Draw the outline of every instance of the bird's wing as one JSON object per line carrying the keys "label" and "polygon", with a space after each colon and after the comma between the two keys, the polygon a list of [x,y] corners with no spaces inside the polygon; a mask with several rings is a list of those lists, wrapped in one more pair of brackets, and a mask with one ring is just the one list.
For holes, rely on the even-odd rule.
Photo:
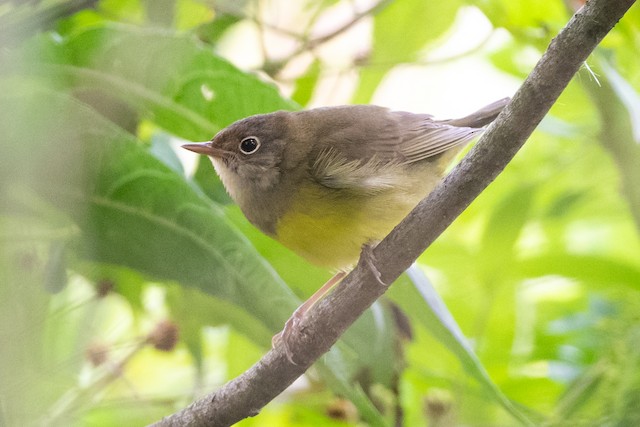
{"label": "bird's wing", "polygon": [[395,168],[401,165],[397,162],[386,160],[382,158],[372,157],[365,159],[350,158],[336,148],[329,148],[322,151],[312,166],[312,176],[318,183],[326,187],[337,189],[351,189],[366,193],[373,193],[395,187],[399,177]]}
{"label": "bird's wing", "polygon": [[461,148],[484,130],[480,128],[460,127],[451,125],[441,121],[435,121],[431,117],[401,112],[394,112],[400,122],[405,130],[402,134],[401,141],[398,146],[398,150],[404,158],[404,163],[411,163],[434,157],[457,147]]}
{"label": "bird's wing", "polygon": [[356,127],[345,127],[325,136],[331,139],[332,143],[324,145],[314,158],[311,168],[311,174],[317,182],[327,187],[339,189],[351,189],[367,192],[375,192],[396,186],[399,179],[399,170],[409,164],[435,157],[457,146],[461,147],[479,133],[482,129],[454,126],[433,120],[432,116],[382,110],[377,110],[367,118],[365,126]]}

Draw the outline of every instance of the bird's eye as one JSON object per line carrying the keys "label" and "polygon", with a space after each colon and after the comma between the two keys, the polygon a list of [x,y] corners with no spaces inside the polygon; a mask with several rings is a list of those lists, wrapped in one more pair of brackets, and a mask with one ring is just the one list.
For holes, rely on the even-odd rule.
{"label": "bird's eye", "polygon": [[240,143],[239,147],[241,152],[245,154],[251,154],[257,151],[260,146],[260,142],[258,138],[254,136],[250,136],[243,139]]}

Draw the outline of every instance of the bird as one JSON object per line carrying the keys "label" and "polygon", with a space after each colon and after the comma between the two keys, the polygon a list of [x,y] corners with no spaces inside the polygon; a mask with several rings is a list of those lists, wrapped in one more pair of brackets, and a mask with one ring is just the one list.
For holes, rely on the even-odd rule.
{"label": "bird", "polygon": [[299,111],[280,111],[256,115],[237,121],[216,134],[209,142],[183,144],[183,148],[209,157],[226,190],[250,222],[259,229],[313,264],[333,270],[336,274],[299,308],[286,323],[282,333],[274,336],[274,344],[283,340],[287,357],[294,362],[286,342],[307,310],[341,280],[357,261],[363,248],[378,243],[425,197],[434,189],[457,154],[495,119],[510,100],[505,98],[494,102],[467,116],[458,119],[436,120],[432,115],[397,111],[374,105],[349,105],[325,107]]}

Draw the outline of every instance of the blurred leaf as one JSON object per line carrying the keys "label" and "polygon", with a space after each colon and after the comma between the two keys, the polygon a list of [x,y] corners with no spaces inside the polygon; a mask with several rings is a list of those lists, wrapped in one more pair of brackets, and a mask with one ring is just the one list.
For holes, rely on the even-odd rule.
{"label": "blurred leaf", "polygon": [[414,61],[418,59],[418,53],[428,42],[433,40],[442,34],[450,27],[461,4],[458,0],[445,2],[417,0],[393,1],[374,17],[373,47],[372,54],[369,60],[371,64],[361,69],[359,86],[354,96],[353,103],[359,104],[369,102],[376,88],[388,71],[399,63]]}
{"label": "blurred leaf", "polygon": [[633,139],[637,144],[640,144],[640,95],[636,89],[628,83],[615,69],[604,60],[599,63],[608,81],[621,103],[625,106],[629,116],[628,118],[631,124]]}
{"label": "blurred leaf", "polygon": [[583,84],[597,105],[601,120],[600,143],[610,154],[616,163],[622,180],[622,190],[636,223],[636,227],[640,232],[640,191],[637,186],[640,181],[640,170],[637,166],[640,162],[640,95],[608,62],[601,54],[599,64],[604,72],[604,78],[599,86]]}
{"label": "blurred leaf", "polygon": [[[0,422],[4,425],[27,425],[42,413],[43,408],[56,398],[56,393],[74,383],[65,370],[51,368],[61,360],[48,354],[43,354],[42,344],[45,339],[47,329],[53,329],[49,322],[49,305],[52,295],[43,287],[43,257],[39,254],[46,253],[46,248],[41,248],[33,241],[27,242],[9,238],[17,230],[25,229],[35,222],[31,219],[25,220],[0,215],[0,232],[3,240],[0,246],[0,338],[5,344],[0,352],[0,399],[2,406],[0,413]],[[0,205],[4,208],[4,199]]]}
{"label": "blurred leaf", "polygon": [[569,15],[563,1],[551,2],[543,0],[534,0],[526,3],[501,0],[483,0],[475,3],[489,19],[495,27],[502,27],[507,29],[518,38],[530,41],[537,39],[547,39],[556,34],[565,23]]}
{"label": "blurred leaf", "polygon": [[552,201],[547,210],[546,215],[550,218],[560,218],[570,212],[573,207],[582,201],[585,196],[583,192],[574,191],[562,194],[556,199]]}
{"label": "blurred leaf", "polygon": [[62,241],[51,242],[49,251],[49,255],[45,270],[45,289],[53,294],[59,292],[67,285],[66,261],[65,257],[66,243]]}
{"label": "blurred leaf", "polygon": [[[334,347],[324,358],[322,362],[317,364],[327,381],[336,392],[347,397],[358,408],[359,414],[363,419],[368,421],[369,425],[380,427],[388,427],[392,425],[384,417],[371,401],[365,392],[360,386],[351,384],[348,379],[349,369],[343,365],[343,361],[349,359],[340,353],[338,347]],[[346,369],[342,372],[341,373],[341,369]]]}
{"label": "blurred leaf", "polygon": [[519,261],[515,266],[522,277],[537,277],[554,274],[577,279],[589,286],[596,288],[625,285],[633,289],[640,289],[640,266],[627,263],[620,260],[593,255],[583,255],[563,253],[555,253],[547,252],[542,255],[530,257]]}
{"label": "blurred leaf", "polygon": [[53,29],[58,21],[83,9],[95,6],[96,0],[68,0],[64,1],[40,5],[27,5],[23,4],[12,9],[7,12],[0,15],[0,45],[5,47],[9,46],[16,45],[28,38],[41,31]]}
{"label": "blurred leaf", "polygon": [[295,90],[291,97],[298,104],[303,106],[307,105],[313,96],[313,92],[319,79],[321,71],[321,66],[319,61],[315,60],[311,65],[304,75],[296,80]]}
{"label": "blurred leaf", "polygon": [[458,0],[444,3],[418,0],[408,0],[400,2],[392,2],[374,18],[374,58],[380,59],[394,63],[414,60],[417,52],[424,47],[427,42],[439,36],[450,27],[461,4]]}
{"label": "blurred leaf", "polygon": [[202,362],[202,325],[216,326],[221,325],[229,325],[242,333],[252,341],[267,349],[270,345],[273,332],[266,327],[261,319],[257,318],[239,306],[228,301],[217,298],[198,289],[178,286],[168,286],[167,301],[170,307],[173,319],[178,323],[181,333],[180,335],[196,360],[198,367]]}
{"label": "blurred leaf", "polygon": [[166,415],[166,405],[161,402],[155,401],[142,401],[139,399],[130,401],[120,401],[106,405],[94,405],[82,419],[82,425],[89,427],[96,427],[126,425],[146,425],[152,420],[157,420]]}
{"label": "blurred leaf", "polygon": [[167,27],[171,26],[174,21],[178,0],[143,0],[142,4],[145,10],[148,21],[152,24]]}
{"label": "blurred leaf", "polygon": [[179,175],[184,175],[184,169],[180,161],[175,152],[169,144],[170,136],[163,133],[155,133],[152,138],[151,146],[149,152],[166,166],[173,170],[173,171]]}
{"label": "blurred leaf", "polygon": [[567,390],[561,397],[557,404],[556,413],[556,419],[560,421],[568,419],[572,414],[589,401],[589,399],[599,387],[604,375],[606,374],[606,370],[602,364],[595,364],[572,383]]}
{"label": "blurred leaf", "polygon": [[494,66],[503,71],[522,79],[524,79],[541,56],[542,52],[534,48],[529,44],[517,38],[513,38],[505,43],[490,54],[489,58]]}
{"label": "blurred leaf", "polygon": [[[4,85],[0,127],[5,131],[10,147],[21,146],[22,153],[8,159],[18,164],[32,164],[32,174],[28,183],[46,199],[73,218],[82,230],[82,256],[99,262],[123,265],[164,280],[178,280],[235,303],[263,321],[274,331],[278,330],[297,304],[288,288],[232,226],[219,208],[191,191],[186,182],[148,154],[129,136],[81,104],[25,83],[20,87]],[[82,123],[92,123],[91,129],[84,127]],[[40,126],[30,126],[34,122]]]}
{"label": "blurred leaf", "polygon": [[74,270],[93,282],[95,286],[95,291],[98,297],[106,296],[110,293],[113,292],[124,297],[133,309],[140,311],[143,309],[142,293],[148,283],[149,278],[137,271],[123,266],[111,265],[90,261],[76,261],[73,266]]}
{"label": "blurred leaf", "polygon": [[213,201],[221,205],[228,205],[233,203],[219,177],[212,166],[210,159],[206,156],[198,156],[196,172],[193,177],[194,181],[198,184],[202,191]]}
{"label": "blurred leaf", "polygon": [[241,20],[240,18],[234,15],[226,14],[216,14],[215,19],[210,22],[203,24],[195,30],[199,39],[207,43],[214,44],[224,35],[226,31]]}
{"label": "blurred leaf", "polygon": [[414,286],[398,284],[390,289],[388,296],[412,317],[418,320],[450,350],[454,353],[466,371],[476,379],[497,403],[498,403],[517,420],[524,425],[533,425],[526,415],[519,410],[500,390],[491,379],[453,317],[425,274],[415,264],[406,271]]}
{"label": "blurred leaf", "polygon": [[514,257],[515,245],[529,217],[529,213],[533,198],[535,194],[534,186],[523,184],[506,195],[501,199],[497,201],[489,215],[481,240],[482,251],[479,255],[480,259],[478,264],[486,276],[483,280],[488,280],[496,284],[496,276],[500,276],[504,281],[507,277],[504,267]]}
{"label": "blurred leaf", "polygon": [[141,0],[101,0],[99,4],[99,8],[103,15],[110,17],[113,20],[132,23],[140,23],[144,22],[144,6]]}
{"label": "blurred leaf", "polygon": [[4,58],[4,62],[23,65],[17,67],[14,73],[28,73],[39,72],[40,77],[52,81],[57,87],[62,83],[102,90],[129,102],[156,124],[184,139],[195,141],[208,140],[221,128],[246,116],[282,109],[292,109],[295,105],[281,98],[274,87],[240,71],[226,61],[219,58],[193,39],[151,29],[138,29],[131,27],[116,26],[85,30],[60,43],[42,38],[19,57]]}
{"label": "blurred leaf", "polygon": [[[226,364],[226,375],[229,379],[238,377],[253,365],[264,353],[265,347],[255,344],[259,341],[254,340],[250,340],[245,336],[234,332],[234,330],[230,330],[228,334],[228,339],[226,345],[226,352],[225,356]],[[271,337],[269,335],[269,343]]]}

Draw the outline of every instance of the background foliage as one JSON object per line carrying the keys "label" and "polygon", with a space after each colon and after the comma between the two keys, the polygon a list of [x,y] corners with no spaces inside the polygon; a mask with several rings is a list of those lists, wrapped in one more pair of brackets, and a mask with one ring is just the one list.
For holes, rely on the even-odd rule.
{"label": "background foliage", "polygon": [[[177,148],[182,140],[206,140],[226,125],[252,114],[339,102],[386,102],[381,94],[438,86],[432,101],[458,105],[463,114],[481,105],[469,102],[490,92],[487,102],[505,95],[504,87],[522,80],[551,39],[567,21],[576,2],[491,0],[438,2],[421,0],[358,2],[332,0],[302,2],[173,0],[88,0],[0,2],[0,240],[0,425],[144,425],[172,412],[246,370],[269,348],[270,340],[299,303],[331,275],[311,266],[251,227],[225,193],[207,160],[182,155]],[[515,425],[532,422],[548,425],[636,425],[640,423],[640,184],[640,9],[635,5],[577,76],[514,162],[421,258],[418,265],[352,327],[342,341],[301,380],[255,418],[240,425]],[[459,52],[442,54],[470,12],[488,28],[487,39]],[[429,73],[441,64],[461,64],[459,74],[435,77]],[[393,76],[410,69],[416,78],[401,88]],[[487,67],[500,79],[483,80]]]}

